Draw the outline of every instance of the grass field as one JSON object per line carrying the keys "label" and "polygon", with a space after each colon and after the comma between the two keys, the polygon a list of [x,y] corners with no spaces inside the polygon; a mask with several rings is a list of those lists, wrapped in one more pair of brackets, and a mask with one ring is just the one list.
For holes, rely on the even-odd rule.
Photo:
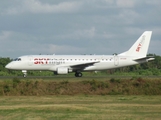
{"label": "grass field", "polygon": [[0,99],[0,120],[118,120],[160,120],[161,118],[161,96],[127,96],[121,95],[123,96],[117,95],[113,96],[107,95],[103,96],[99,95],[81,95],[71,96],[62,95],[58,96],[1,96]]}

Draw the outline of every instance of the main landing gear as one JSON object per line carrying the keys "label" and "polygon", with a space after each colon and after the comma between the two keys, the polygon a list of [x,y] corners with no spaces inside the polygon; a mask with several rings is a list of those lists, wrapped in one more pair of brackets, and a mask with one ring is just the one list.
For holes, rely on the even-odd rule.
{"label": "main landing gear", "polygon": [[[82,73],[80,72],[75,72],[75,77],[82,77]],[[25,79],[27,76],[27,70],[22,70],[23,76]]]}
{"label": "main landing gear", "polygon": [[82,77],[82,73],[80,72],[76,72],[75,75],[75,77]]}
{"label": "main landing gear", "polygon": [[27,70],[22,70],[23,76],[24,78],[27,77]]}

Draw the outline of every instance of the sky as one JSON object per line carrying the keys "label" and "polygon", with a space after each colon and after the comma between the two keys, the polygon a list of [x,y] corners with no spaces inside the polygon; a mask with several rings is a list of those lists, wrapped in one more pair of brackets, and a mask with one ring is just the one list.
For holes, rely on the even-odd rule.
{"label": "sky", "polygon": [[13,58],[18,57],[24,55],[52,54],[71,55],[90,54],[107,55],[111,55],[115,53],[121,53],[129,49],[133,44],[140,36],[144,31],[153,31],[152,37],[148,52],[157,55],[161,55],[161,6],[161,0],[11,0],[1,0],[0,3],[0,57],[8,57]]}

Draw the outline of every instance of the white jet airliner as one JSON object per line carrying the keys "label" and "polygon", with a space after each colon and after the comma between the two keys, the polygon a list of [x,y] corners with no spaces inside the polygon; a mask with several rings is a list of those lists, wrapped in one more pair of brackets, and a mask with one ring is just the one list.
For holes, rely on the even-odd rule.
{"label": "white jet airliner", "polygon": [[82,77],[82,71],[98,71],[110,69],[139,64],[142,63],[147,62],[155,59],[152,57],[146,57],[152,33],[152,31],[145,31],[129,50],[120,54],[116,55],[32,55],[22,56],[17,58],[5,66],[7,69],[16,70],[22,70],[24,76],[25,78],[27,74],[27,70],[38,70],[40,71],[45,70],[52,71],[56,74],[67,74],[71,72],[75,72],[75,76],[78,77]]}

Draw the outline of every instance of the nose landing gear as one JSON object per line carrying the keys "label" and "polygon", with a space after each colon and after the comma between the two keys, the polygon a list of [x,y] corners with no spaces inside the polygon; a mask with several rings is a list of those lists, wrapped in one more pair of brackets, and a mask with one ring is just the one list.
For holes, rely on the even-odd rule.
{"label": "nose landing gear", "polygon": [[24,78],[27,77],[27,70],[22,70],[23,76]]}

